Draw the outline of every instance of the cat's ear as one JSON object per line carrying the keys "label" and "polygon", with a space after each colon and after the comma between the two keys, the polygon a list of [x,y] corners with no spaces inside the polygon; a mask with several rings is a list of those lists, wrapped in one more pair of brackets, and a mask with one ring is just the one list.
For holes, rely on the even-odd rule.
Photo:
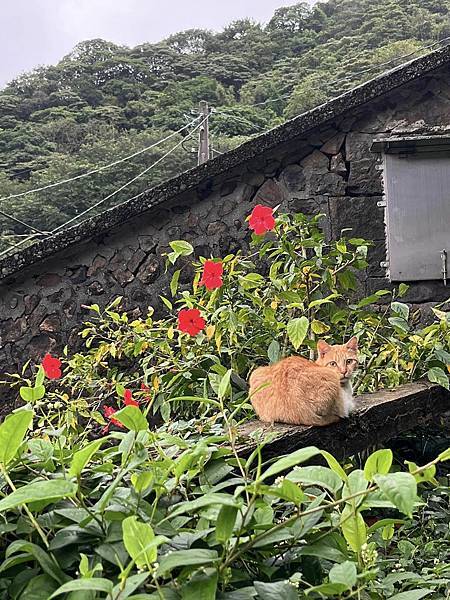
{"label": "cat's ear", "polygon": [[322,358],[331,348],[331,347],[326,341],[322,340],[318,340],[317,345],[317,351],[320,358]]}
{"label": "cat's ear", "polygon": [[351,338],[345,345],[349,350],[352,350],[356,352],[358,349],[358,340],[355,336]]}

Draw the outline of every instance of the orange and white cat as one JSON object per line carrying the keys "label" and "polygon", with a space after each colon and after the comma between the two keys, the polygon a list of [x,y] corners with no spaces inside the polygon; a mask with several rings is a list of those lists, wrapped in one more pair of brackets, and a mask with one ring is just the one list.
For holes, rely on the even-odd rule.
{"label": "orange and white cat", "polygon": [[278,422],[301,425],[323,426],[336,422],[341,418],[348,417],[355,407],[351,382],[352,375],[358,364],[358,339],[354,336],[344,345],[331,345],[320,339],[317,344],[318,357],[316,363],[298,356],[285,358],[272,365],[255,369],[250,376],[250,400],[260,420],[271,423]]}

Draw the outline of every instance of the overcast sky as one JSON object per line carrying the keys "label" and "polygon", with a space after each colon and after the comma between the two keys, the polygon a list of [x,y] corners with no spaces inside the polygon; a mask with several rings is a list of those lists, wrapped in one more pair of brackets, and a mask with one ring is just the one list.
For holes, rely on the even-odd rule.
{"label": "overcast sky", "polygon": [[75,44],[86,39],[101,38],[117,43],[133,46],[143,42],[155,42],[173,33],[191,28],[204,28],[218,30],[233,20],[245,17],[251,17],[259,21],[267,21],[277,7],[295,4],[295,0],[0,0],[2,16],[2,34],[0,38],[0,87],[22,72],[44,64],[54,64],[72,49]]}

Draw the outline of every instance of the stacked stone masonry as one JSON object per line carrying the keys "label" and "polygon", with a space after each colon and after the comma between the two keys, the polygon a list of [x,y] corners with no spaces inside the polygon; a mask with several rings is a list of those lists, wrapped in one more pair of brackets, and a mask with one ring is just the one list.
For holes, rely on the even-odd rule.
{"label": "stacked stone masonry", "polygon": [[[324,213],[324,230],[329,238],[338,238],[342,229],[351,229],[346,235],[371,239],[376,243],[369,255],[370,264],[361,282],[361,294],[391,287],[380,264],[385,258],[385,230],[383,209],[377,205],[383,198],[382,174],[378,156],[370,151],[371,142],[380,137],[407,135],[436,135],[450,132],[450,74],[447,66],[386,94],[358,109],[331,120],[270,152],[205,181],[194,190],[187,191],[105,233],[61,251],[0,281],[0,372],[14,371],[28,359],[39,360],[46,351],[58,353],[66,343],[73,348],[79,346],[79,324],[89,316],[85,306],[94,303],[105,306],[119,295],[124,297],[123,307],[137,315],[145,314],[150,305],[160,310],[159,294],[167,294],[168,279],[164,272],[164,255],[171,240],[184,239],[193,244],[196,255],[221,256],[247,247],[249,234],[245,218],[256,204],[279,205],[281,211],[299,211],[309,214]],[[449,293],[440,281],[412,283],[407,299],[411,303],[427,307],[429,303],[446,300]],[[187,265],[182,272],[181,284],[189,284],[192,274]]]}

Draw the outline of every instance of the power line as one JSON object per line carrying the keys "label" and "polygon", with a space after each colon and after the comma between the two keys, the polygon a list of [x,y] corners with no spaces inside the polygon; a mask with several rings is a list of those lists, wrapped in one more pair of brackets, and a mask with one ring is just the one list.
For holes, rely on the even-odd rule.
{"label": "power line", "polygon": [[[136,176],[124,184],[116,190],[78,215],[75,216],[71,219],[51,231],[51,235],[64,228],[68,225],[96,208],[108,200],[133,183],[155,167],[180,146],[185,140],[185,138],[180,141],[153,163]],[[207,118],[206,116],[186,137],[189,137],[198,129],[203,125]]]}
{"label": "power line", "polygon": [[257,129],[261,131],[265,131],[266,130],[262,127],[253,123],[245,118],[245,117],[238,116],[232,113],[229,113],[213,108],[212,111],[213,114],[217,114],[225,116],[235,120],[244,124],[250,127]]}
{"label": "power line", "polygon": [[4,216],[4,217],[24,226],[29,229],[39,234],[43,235],[47,235],[47,232],[43,232],[40,230],[31,225],[1,210],[0,211],[0,215]]}
{"label": "power line", "polygon": [[22,197],[34,193],[55,187],[81,179],[102,171],[122,163],[148,151],[149,150],[167,141],[187,128],[200,119],[199,115],[187,124],[160,140],[130,155],[103,166],[82,174],[34,189],[0,198],[1,201]]}
{"label": "power line", "polygon": [[[186,139],[192,136],[193,133],[203,125],[205,119],[203,119],[189,132],[187,136],[180,141],[169,150],[162,156],[143,171],[116,190],[95,204],[76,216],[57,227],[48,233],[49,237],[53,235],[64,228],[71,223],[85,215],[99,206],[140,178],[164,160],[168,156],[181,146]],[[27,242],[33,240],[37,234],[33,234],[17,243],[17,244],[0,252],[0,257],[14,249],[18,248]],[[144,194],[151,188],[148,188],[128,201],[133,200]],[[199,119],[195,118],[191,123],[191,124]]]}

